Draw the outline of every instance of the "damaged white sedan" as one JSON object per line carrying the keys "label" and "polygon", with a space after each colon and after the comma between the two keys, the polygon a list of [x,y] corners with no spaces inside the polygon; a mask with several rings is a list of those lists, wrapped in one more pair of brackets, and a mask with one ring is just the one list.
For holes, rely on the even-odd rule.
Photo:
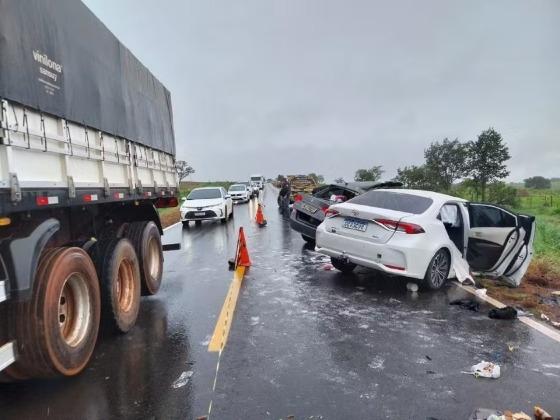
{"label": "damaged white sedan", "polygon": [[334,267],[344,272],[350,272],[358,265],[381,270],[387,273],[422,280],[429,289],[439,289],[448,278],[458,277],[461,281],[470,276],[468,271],[487,275],[495,278],[500,277],[512,286],[518,286],[527,269],[533,253],[532,245],[535,231],[535,217],[516,213],[496,205],[471,202],[455,197],[428,191],[400,189],[374,190],[343,203],[332,205],[326,212],[327,217],[317,229],[316,244],[318,251],[330,256]]}

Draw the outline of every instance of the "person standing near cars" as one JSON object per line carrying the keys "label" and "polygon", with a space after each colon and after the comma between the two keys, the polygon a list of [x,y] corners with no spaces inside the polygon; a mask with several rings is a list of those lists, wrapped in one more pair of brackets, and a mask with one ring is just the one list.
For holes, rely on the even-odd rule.
{"label": "person standing near cars", "polygon": [[289,203],[291,192],[291,190],[289,182],[285,180],[282,184],[280,191],[279,190],[278,203],[281,214],[285,216],[289,215]]}

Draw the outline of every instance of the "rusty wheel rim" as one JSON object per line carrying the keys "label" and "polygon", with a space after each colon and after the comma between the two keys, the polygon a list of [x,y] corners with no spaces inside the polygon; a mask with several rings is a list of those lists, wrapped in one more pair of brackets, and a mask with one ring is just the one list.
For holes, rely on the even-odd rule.
{"label": "rusty wheel rim", "polygon": [[116,294],[118,307],[123,312],[127,312],[131,310],[134,300],[134,292],[135,288],[134,283],[134,270],[131,261],[127,259],[123,259],[119,265],[116,286]]}
{"label": "rusty wheel rim", "polygon": [[157,278],[160,270],[160,265],[161,263],[160,258],[159,245],[156,240],[153,236],[149,241],[147,249],[148,249],[147,255],[148,259],[148,264],[150,276],[153,278]]}
{"label": "rusty wheel rim", "polygon": [[75,347],[82,343],[88,332],[91,322],[91,311],[90,292],[85,279],[81,273],[72,273],[65,281],[61,291],[58,303],[58,314],[60,331],[63,339],[68,346]]}

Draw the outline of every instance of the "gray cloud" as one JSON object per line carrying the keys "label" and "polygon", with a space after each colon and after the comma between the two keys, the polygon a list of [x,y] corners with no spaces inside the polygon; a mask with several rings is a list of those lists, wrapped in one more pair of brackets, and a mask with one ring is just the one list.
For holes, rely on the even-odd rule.
{"label": "gray cloud", "polygon": [[84,2],[133,51],[172,92],[179,158],[187,159],[197,170],[196,179],[244,179],[252,171],[275,177],[279,173],[319,172],[329,179],[342,175],[349,179],[357,168],[382,164],[391,178],[398,167],[421,162],[423,149],[433,140],[449,137],[469,140],[491,125],[502,133],[511,149],[511,180],[537,174],[559,177],[560,147],[560,26],[560,3],[556,1],[455,1],[441,0],[376,2],[363,0],[202,1],[88,0]]}

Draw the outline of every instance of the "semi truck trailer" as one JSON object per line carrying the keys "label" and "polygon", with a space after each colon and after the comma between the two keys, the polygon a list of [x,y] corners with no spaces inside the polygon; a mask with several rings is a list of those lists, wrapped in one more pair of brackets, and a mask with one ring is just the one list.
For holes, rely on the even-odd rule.
{"label": "semi truck trailer", "polygon": [[157,208],[177,206],[177,178],[175,168],[175,144],[170,93],[106,27],[81,2],[72,0],[0,0],[0,379],[9,381],[57,376],[72,376],[82,371],[92,356],[100,327],[121,334],[133,328],[140,309],[141,295],[157,294],[162,282],[163,263],[162,228]]}

